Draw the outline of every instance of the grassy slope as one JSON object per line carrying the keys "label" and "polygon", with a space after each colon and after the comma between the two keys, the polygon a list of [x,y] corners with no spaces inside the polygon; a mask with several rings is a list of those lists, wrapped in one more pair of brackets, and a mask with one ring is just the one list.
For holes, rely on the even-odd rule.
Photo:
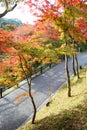
{"label": "grassy slope", "polygon": [[31,126],[30,122],[29,122],[19,130],[87,130],[87,86],[86,71],[87,69],[82,69],[80,73],[80,78],[78,81],[76,77],[71,79],[72,83],[72,97],[68,98],[67,95],[67,90],[65,85],[63,88],[62,88],[53,96],[52,101],[52,102],[49,107],[43,106],[43,108],[37,113],[36,124],[32,125]]}

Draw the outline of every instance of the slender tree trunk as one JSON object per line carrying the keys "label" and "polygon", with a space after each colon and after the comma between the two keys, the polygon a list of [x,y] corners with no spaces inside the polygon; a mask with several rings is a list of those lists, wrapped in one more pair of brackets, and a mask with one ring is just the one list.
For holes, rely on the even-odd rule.
{"label": "slender tree trunk", "polygon": [[33,117],[32,120],[32,124],[36,123],[35,122],[36,113],[37,111],[35,103],[33,97],[31,93],[31,76],[29,80],[27,77],[27,81],[29,88],[29,96],[33,105],[34,111]]}
{"label": "slender tree trunk", "polygon": [[70,76],[68,66],[68,57],[65,53],[65,66],[67,78],[67,83],[68,93],[68,97],[71,97],[71,89],[70,80]]}
{"label": "slender tree trunk", "polygon": [[2,88],[0,88],[0,98],[2,98]]}
{"label": "slender tree trunk", "polygon": [[[37,111],[35,103],[31,92],[31,75],[28,79],[28,77],[25,71],[22,63],[22,59],[20,55],[19,54],[20,62],[20,66],[22,70],[26,77],[27,82],[29,87],[29,96],[31,100],[34,110],[34,112],[32,120],[32,124],[36,123],[35,122],[36,113]],[[23,56],[23,59],[26,63],[26,61]],[[28,70],[27,66],[27,62],[26,65],[26,67]]]}
{"label": "slender tree trunk", "polygon": [[75,65],[75,58],[73,53],[72,60],[72,65],[74,76],[76,76]]}
{"label": "slender tree trunk", "polygon": [[78,63],[77,55],[75,54],[76,66],[76,70],[77,78],[79,79],[80,78],[79,74],[79,70]]}
{"label": "slender tree trunk", "polygon": [[[68,56],[69,55],[65,54],[65,66],[67,79],[67,83],[68,93],[68,97],[71,97],[71,90],[70,77],[68,65]],[[67,33],[68,29],[65,25],[64,27],[64,31],[63,29],[64,33],[64,37],[66,48],[67,46]],[[64,16],[64,21],[63,19],[64,23],[68,24],[67,23],[67,18],[65,14]],[[64,6],[64,10],[66,7],[66,1],[65,0],[63,2]],[[64,13],[66,14],[66,9]]]}

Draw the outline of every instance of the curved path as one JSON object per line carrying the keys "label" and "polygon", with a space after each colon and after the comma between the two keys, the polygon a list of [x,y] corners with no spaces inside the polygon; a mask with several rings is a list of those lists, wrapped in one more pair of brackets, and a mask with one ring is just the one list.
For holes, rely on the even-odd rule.
{"label": "curved path", "polygon": [[[31,118],[33,112],[33,108],[29,97],[24,97],[22,101],[17,104],[15,99],[17,96],[18,95],[23,93],[27,91],[28,90],[27,83],[24,83],[21,87],[15,90],[6,96],[4,98],[0,99],[0,130],[15,130],[23,124],[28,120]],[[34,93],[34,99],[38,110],[40,108],[43,103],[45,103],[49,96],[49,88],[52,92],[53,95],[62,85],[63,85],[66,80],[65,67],[64,62],[61,62],[63,63],[57,65],[44,73],[43,74],[38,76],[32,80],[32,90]],[[79,65],[85,66],[83,65],[87,64],[87,54],[86,52],[78,55]],[[69,66],[70,72],[72,75],[71,62],[71,58],[69,61]]]}

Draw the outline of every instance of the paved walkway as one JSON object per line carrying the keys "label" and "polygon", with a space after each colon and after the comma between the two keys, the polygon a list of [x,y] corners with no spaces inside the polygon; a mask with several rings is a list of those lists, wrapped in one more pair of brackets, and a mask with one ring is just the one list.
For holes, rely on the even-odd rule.
{"label": "paved walkway", "polygon": [[[27,91],[28,90],[28,86],[27,83],[24,83],[21,87],[15,90],[6,96],[4,98],[0,99],[0,130],[15,130],[23,124],[27,120],[31,118],[33,112],[33,108],[29,97],[24,97],[22,101],[17,104],[15,99],[17,96],[18,95],[23,93]],[[32,91],[35,93],[34,98],[37,108],[38,110],[44,102],[48,99],[49,95],[49,87],[51,90],[53,95],[62,85],[63,85],[66,80],[65,67],[64,62],[61,62],[63,63],[57,65],[46,72],[39,76],[38,76],[32,80]],[[80,65],[84,66],[87,62],[87,53],[83,53],[78,55],[79,62],[79,66]],[[70,72],[72,75],[71,63],[71,59],[69,62],[69,66]]]}

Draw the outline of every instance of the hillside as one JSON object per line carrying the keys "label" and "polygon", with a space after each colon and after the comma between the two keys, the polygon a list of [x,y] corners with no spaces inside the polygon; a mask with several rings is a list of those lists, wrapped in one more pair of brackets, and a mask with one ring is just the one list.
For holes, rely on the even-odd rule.
{"label": "hillside", "polygon": [[18,130],[87,130],[87,79],[86,74],[87,68],[85,68],[81,70],[80,74],[80,78],[78,81],[76,77],[72,77],[71,81],[72,83],[72,97],[68,98],[67,95],[67,89],[65,84],[56,94],[55,94],[51,100],[52,100],[51,104],[47,107],[45,106],[37,113],[36,124],[32,125],[31,126],[30,121],[21,128]]}
{"label": "hillside", "polygon": [[17,26],[21,26],[22,24],[22,22],[18,19],[13,19],[1,18],[0,21],[0,28],[3,28],[4,25],[9,24],[16,25]]}

